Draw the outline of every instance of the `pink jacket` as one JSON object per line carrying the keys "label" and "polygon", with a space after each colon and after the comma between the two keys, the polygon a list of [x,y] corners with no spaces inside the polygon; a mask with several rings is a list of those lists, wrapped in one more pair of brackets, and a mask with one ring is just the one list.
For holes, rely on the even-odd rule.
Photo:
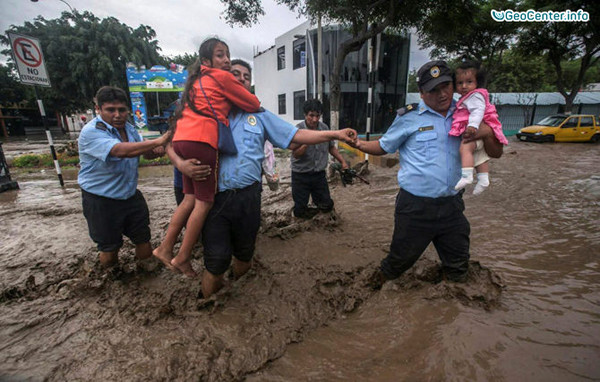
{"label": "pink jacket", "polygon": [[484,97],[486,104],[483,121],[484,122],[491,127],[496,137],[500,143],[507,145],[508,142],[502,130],[502,126],[499,120],[495,106],[489,102],[489,95],[486,89],[478,88],[463,96],[457,103],[455,111],[453,115],[453,123],[448,135],[459,136],[463,134],[468,124],[469,116],[469,112],[462,102],[465,100],[475,92],[479,93]]}

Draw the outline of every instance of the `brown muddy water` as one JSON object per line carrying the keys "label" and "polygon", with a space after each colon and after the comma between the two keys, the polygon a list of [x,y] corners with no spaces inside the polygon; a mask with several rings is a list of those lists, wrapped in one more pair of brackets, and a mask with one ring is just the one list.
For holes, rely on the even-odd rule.
{"label": "brown muddy water", "polygon": [[[120,255],[121,269],[107,274],[98,267],[95,248],[88,236],[74,170],[65,171],[66,187],[61,190],[53,170],[14,174],[22,190],[0,193],[0,380],[94,380],[325,381],[336,380],[385,381],[600,381],[600,173],[600,146],[584,144],[537,145],[512,141],[502,158],[492,162],[492,187],[481,196],[465,195],[466,213],[472,225],[472,267],[466,285],[437,280],[437,256],[431,247],[413,269],[375,293],[365,286],[366,279],[387,251],[392,234],[396,168],[371,167],[370,185],[356,184],[344,188],[338,181],[331,184],[337,211],[302,223],[291,218],[291,199],[285,165],[281,190],[263,192],[263,227],[257,243],[255,266],[244,278],[231,283],[211,301],[198,301],[199,281],[186,279],[159,266],[155,270],[142,269],[133,258],[133,245],[126,243]],[[144,192],[151,211],[152,242],[156,245],[162,238],[174,205],[169,167],[141,168],[140,189]],[[193,267],[202,270],[201,250],[197,252]]]}

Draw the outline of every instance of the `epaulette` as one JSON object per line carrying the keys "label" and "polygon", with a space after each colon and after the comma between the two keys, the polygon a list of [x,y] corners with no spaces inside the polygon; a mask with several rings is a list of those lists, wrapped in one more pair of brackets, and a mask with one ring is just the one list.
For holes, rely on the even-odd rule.
{"label": "epaulette", "polygon": [[414,104],[409,104],[404,107],[397,110],[397,114],[398,116],[402,116],[412,111],[417,109],[418,103],[412,103]]}
{"label": "epaulette", "polygon": [[107,126],[105,125],[106,124],[100,121],[97,121],[95,127],[100,130],[107,131]]}

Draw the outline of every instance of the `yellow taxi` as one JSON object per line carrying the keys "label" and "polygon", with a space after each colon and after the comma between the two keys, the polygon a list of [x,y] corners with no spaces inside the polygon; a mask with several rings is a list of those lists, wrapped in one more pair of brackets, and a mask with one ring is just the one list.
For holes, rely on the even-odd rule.
{"label": "yellow taxi", "polygon": [[535,125],[530,126],[520,129],[516,135],[518,139],[522,141],[541,142],[596,142],[600,141],[600,128],[597,119],[594,115],[586,115],[580,114],[568,115],[559,114],[546,117]]}

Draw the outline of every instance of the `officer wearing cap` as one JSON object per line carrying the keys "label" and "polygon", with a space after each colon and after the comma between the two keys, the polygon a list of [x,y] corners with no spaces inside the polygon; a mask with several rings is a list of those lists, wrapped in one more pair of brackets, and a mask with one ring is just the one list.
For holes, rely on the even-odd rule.
{"label": "officer wearing cap", "polygon": [[[355,147],[366,153],[377,155],[382,155],[399,151],[400,167],[397,178],[400,189],[396,199],[394,232],[388,255],[382,260],[380,268],[372,275],[371,284],[374,288],[379,288],[385,280],[397,278],[417,261],[429,244],[433,242],[442,263],[442,270],[445,278],[455,281],[465,281],[468,269],[470,225],[463,213],[464,205],[461,193],[453,189],[461,174],[461,163],[459,153],[460,137],[449,136],[454,109],[452,72],[445,61],[431,61],[422,66],[418,71],[417,81],[421,96],[420,104],[398,110],[398,115],[384,136],[378,141],[357,141]],[[486,150],[491,157],[502,156],[502,146],[495,138],[490,127],[482,125],[477,134],[477,139],[483,139]]]}
{"label": "officer wearing cap", "polygon": [[97,245],[100,263],[104,266],[111,266],[117,263],[119,250],[123,243],[122,235],[128,236],[135,245],[136,258],[141,259],[150,258],[152,249],[150,243],[149,212],[145,199],[137,187],[139,156],[143,154],[148,159],[165,153],[163,147],[171,136],[166,134],[157,139],[144,141],[135,128],[126,121],[129,113],[127,94],[120,88],[105,86],[98,90],[95,98],[98,116],[90,121],[82,130],[78,140],[80,163],[78,180],[82,193],[83,212],[88,224],[90,237]]}

